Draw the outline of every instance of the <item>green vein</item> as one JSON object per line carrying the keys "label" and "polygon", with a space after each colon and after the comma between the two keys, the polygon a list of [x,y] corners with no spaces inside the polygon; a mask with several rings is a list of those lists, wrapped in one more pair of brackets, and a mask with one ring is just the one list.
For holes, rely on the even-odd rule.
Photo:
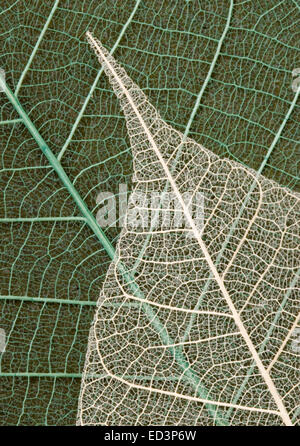
{"label": "green vein", "polygon": [[72,216],[68,217],[39,217],[25,218],[21,217],[9,218],[0,218],[0,223],[5,223],[24,222],[41,222],[52,221],[56,222],[61,221],[81,221],[85,222],[88,220],[84,217],[81,217]]}
{"label": "green vein", "polygon": [[38,39],[29,59],[21,75],[16,88],[15,92],[15,96],[17,96],[21,87],[23,80],[25,77],[35,55],[43,38],[45,33],[47,30],[52,19],[54,13],[59,3],[59,0],[56,0],[54,4],[46,22]]}
{"label": "green vein", "polygon": [[[47,297],[36,297],[28,296],[6,295],[0,295],[0,300],[24,301],[38,303],[53,303],[58,305],[63,304],[71,305],[86,306],[97,306],[97,301],[87,301],[72,299],[53,298]],[[105,306],[111,307],[115,307],[117,308],[121,306],[132,308],[138,308],[139,304],[135,302],[120,303],[114,302],[107,302]]]}
{"label": "green vein", "polygon": [[197,97],[193,110],[191,114],[184,133],[184,141],[187,136],[189,132],[191,126],[198,109],[204,92],[211,78],[212,73],[215,67],[216,63],[221,51],[222,46],[230,26],[230,22],[232,17],[233,9],[233,0],[230,0],[230,4],[227,18],[225,26],[221,37],[218,43],[217,48],[212,61],[210,65],[210,68],[208,72],[204,82]]}
{"label": "green vein", "polygon": [[98,302],[92,301],[83,301],[79,300],[63,299],[59,298],[37,297],[23,296],[5,295],[0,295],[0,300],[12,300],[23,301],[39,303],[46,303],[65,304],[75,305],[86,306],[96,306]]}
{"label": "green vein", "polygon": [[8,125],[12,124],[21,123],[22,121],[22,119],[10,119],[12,120],[8,120],[0,121],[0,125]]}

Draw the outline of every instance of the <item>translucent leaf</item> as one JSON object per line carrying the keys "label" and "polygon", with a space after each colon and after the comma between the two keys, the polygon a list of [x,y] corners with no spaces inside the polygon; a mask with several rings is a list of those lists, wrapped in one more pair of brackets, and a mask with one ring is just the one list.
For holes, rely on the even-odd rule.
{"label": "translucent leaf", "polygon": [[[164,213],[168,210],[171,215],[169,228],[165,228],[163,219],[152,219],[150,228],[130,221],[121,233],[115,258],[110,266],[101,292],[93,325],[91,329],[79,408],[79,424],[144,424],[292,425],[297,422],[297,408],[299,400],[299,352],[291,349],[291,336],[299,318],[299,196],[234,161],[222,159],[165,123],[143,93],[97,39],[88,32],[87,37],[106,73],[120,102],[126,119],[134,160],[135,194],[150,196],[153,191],[163,194],[168,188],[173,192],[188,224],[180,229],[174,224],[178,207],[167,209],[162,205],[148,210]],[[195,223],[192,211],[182,197],[187,190],[191,193],[190,204],[198,192],[204,197],[204,201],[194,203],[194,209],[204,204],[202,229]],[[145,204],[135,204],[140,215],[145,211]]]}

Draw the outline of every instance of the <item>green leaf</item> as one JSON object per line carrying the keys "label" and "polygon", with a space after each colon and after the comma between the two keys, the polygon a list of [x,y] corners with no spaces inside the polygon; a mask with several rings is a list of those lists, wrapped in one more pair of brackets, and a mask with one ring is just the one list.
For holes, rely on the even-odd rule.
{"label": "green leaf", "polygon": [[[1,48],[0,65],[5,71],[5,83],[12,95],[0,91],[1,109],[1,254],[1,313],[0,328],[6,331],[6,350],[1,354],[1,394],[0,419],[2,424],[74,424],[90,325],[98,298],[111,258],[92,226],[91,217],[96,217],[98,192],[109,191],[118,194],[120,183],[131,183],[131,153],[124,118],[112,92],[85,40],[85,32],[90,29],[116,57],[169,124],[222,157],[233,159],[294,190],[298,190],[299,134],[297,116],[299,106],[295,99],[293,71],[300,67],[297,28],[299,7],[296,1],[252,3],[178,1],[55,1],[49,2],[4,0],[1,4],[0,17]],[[120,229],[118,225],[102,230],[111,247],[115,245]],[[50,161],[40,148],[42,140],[57,160]],[[89,223],[78,206],[81,199],[90,213]],[[62,182],[55,164],[62,168],[68,179]],[[33,123],[30,132],[25,116]]]}

